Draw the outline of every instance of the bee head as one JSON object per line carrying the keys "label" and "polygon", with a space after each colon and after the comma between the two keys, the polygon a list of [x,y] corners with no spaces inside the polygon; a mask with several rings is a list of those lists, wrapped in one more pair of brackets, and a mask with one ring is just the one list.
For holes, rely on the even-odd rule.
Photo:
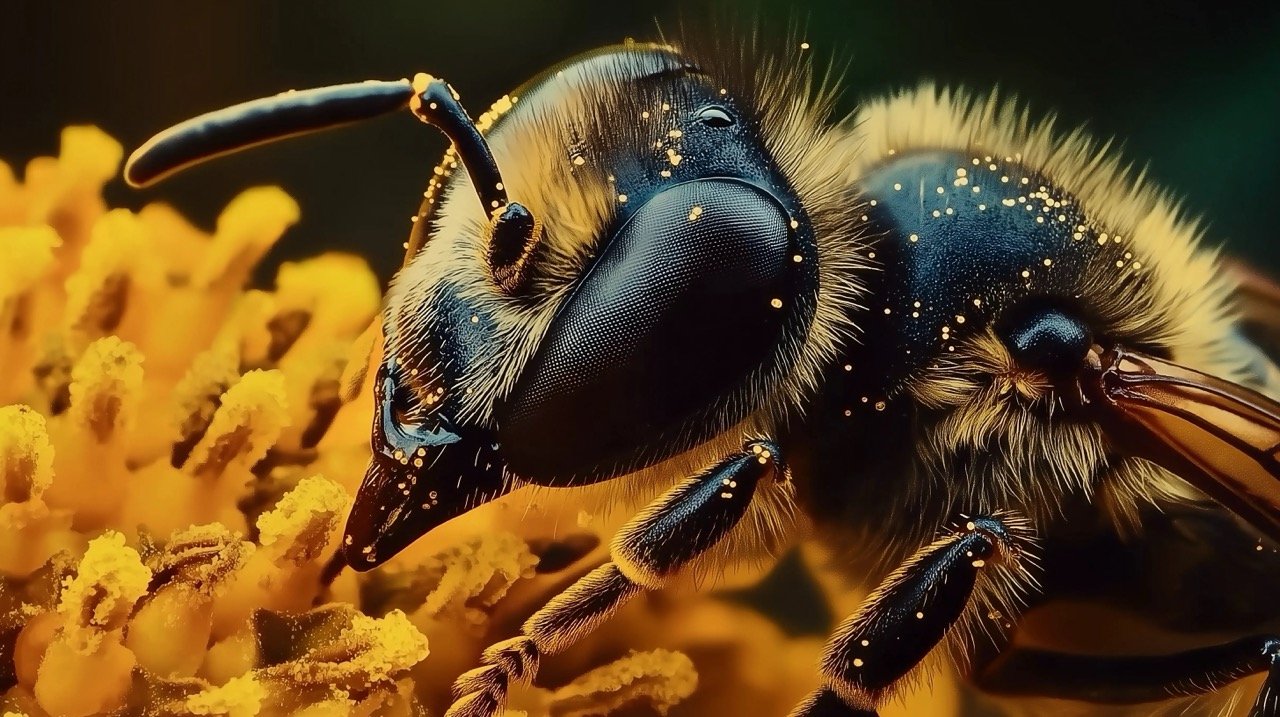
{"label": "bee head", "polygon": [[[782,94],[779,107],[765,107],[759,88],[668,46],[630,44],[600,50],[551,69],[499,101],[480,121],[510,197],[529,212],[537,237],[500,248],[488,208],[475,201],[475,187],[448,155],[429,188],[413,233],[405,268],[391,289],[388,338],[396,354],[438,363],[422,351],[453,357],[452,392],[462,392],[458,415],[494,428],[502,459],[516,476],[558,485],[597,481],[644,467],[693,448],[758,414],[775,416],[813,382],[813,368],[849,328],[829,299],[853,294],[852,271],[831,279],[839,262],[857,261],[850,238],[835,258],[820,236],[851,226],[857,203],[839,188],[841,168],[824,153],[823,100]],[[790,76],[792,92],[810,79],[800,71]]]}
{"label": "bee head", "polygon": [[446,133],[453,144],[433,171],[411,231],[404,265],[389,287],[383,319],[384,356],[375,381],[374,455],[349,520],[344,550],[353,566],[374,567],[433,527],[524,482],[565,486],[593,482],[741,445],[744,434],[769,431],[816,388],[820,371],[853,333],[852,312],[866,263],[855,224],[861,208],[846,178],[846,143],[826,123],[832,95],[813,91],[810,64],[794,56],[771,62],[748,46],[698,55],[663,45],[629,43],[592,52],[540,74],[471,122],[452,87],[426,75],[396,82],[367,82],[280,95],[204,115],[158,135],[131,158],[126,178],[143,184],[193,162],[262,142],[408,108]]}

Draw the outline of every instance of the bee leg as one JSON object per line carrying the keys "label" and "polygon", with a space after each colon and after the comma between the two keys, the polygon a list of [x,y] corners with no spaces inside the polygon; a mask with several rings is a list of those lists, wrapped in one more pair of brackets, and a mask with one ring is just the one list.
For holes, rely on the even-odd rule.
{"label": "bee leg", "polygon": [[1032,583],[1025,566],[1035,561],[1027,552],[1033,541],[1023,519],[1007,514],[966,519],[964,525],[920,550],[881,584],[854,615],[840,625],[826,645],[821,668],[824,684],[791,712],[791,717],[872,717],[911,671],[978,606],[1012,612],[1020,593]]}
{"label": "bee leg", "polygon": [[622,606],[641,591],[662,588],[668,579],[722,540],[745,515],[760,483],[788,478],[776,445],[766,441],[754,441],[708,470],[668,491],[621,529],[611,544],[611,561],[593,570],[553,599],[524,623],[518,636],[491,646],[481,654],[482,666],[460,676],[454,686],[455,701],[445,717],[491,717],[502,712],[510,681],[532,682],[541,658],[567,649],[611,617]]}
{"label": "bee leg", "polygon": [[1164,701],[1175,696],[1188,696],[1212,692],[1246,676],[1268,670],[1268,677],[1250,713],[1250,717],[1275,717],[1280,714],[1280,636],[1257,635],[1222,644],[1173,654],[1153,656],[1092,656],[1025,648],[1010,648],[997,657],[974,678],[982,690],[1000,694],[1029,695],[1122,704]]}

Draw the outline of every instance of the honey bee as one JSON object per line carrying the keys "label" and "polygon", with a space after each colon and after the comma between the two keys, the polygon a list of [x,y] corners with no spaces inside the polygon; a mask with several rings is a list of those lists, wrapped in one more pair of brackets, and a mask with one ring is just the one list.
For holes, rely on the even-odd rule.
{"label": "honey bee", "polygon": [[[1015,103],[932,87],[863,102],[850,118],[832,118],[839,82],[821,77],[805,50],[629,43],[582,55],[536,76],[472,122],[449,84],[428,75],[287,93],[200,116],[159,134],[132,156],[125,177],[141,185],[205,158],[275,139],[408,109],[452,140],[414,219],[403,266],[387,292],[373,382],[372,458],[346,527],[341,556],[355,571],[371,570],[440,524],[524,485],[579,491],[598,483],[615,496],[657,496],[613,537],[610,560],[584,575],[456,681],[451,717],[499,715],[511,682],[535,680],[541,658],[566,650],[638,594],[750,557],[779,553],[804,529],[873,591],[856,614],[836,627],[820,667],[823,683],[792,715],[872,715],[945,642],[977,687],[990,693],[1133,705],[1216,692],[1246,675],[1268,673],[1250,715],[1280,715],[1273,542],[1280,534],[1280,403],[1280,372],[1244,330],[1274,321],[1275,289],[1258,278],[1241,284],[1169,197],[1125,168],[1108,146],[1034,120]],[[1119,654],[1028,647],[1005,634],[1027,602],[1050,614],[1055,601],[1087,599],[1133,613],[1193,643],[1170,652],[1134,637]],[[1120,635],[1126,623],[1094,623],[1092,633]],[[1235,636],[1195,641],[1194,628]]]}

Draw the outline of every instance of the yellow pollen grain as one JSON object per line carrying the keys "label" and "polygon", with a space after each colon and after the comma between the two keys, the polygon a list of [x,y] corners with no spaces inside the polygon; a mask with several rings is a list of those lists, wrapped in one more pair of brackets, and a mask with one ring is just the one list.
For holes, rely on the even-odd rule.
{"label": "yellow pollen grain", "polygon": [[770,300],[770,304],[773,308],[778,309],[782,307],[783,303],[780,298],[774,298]]}

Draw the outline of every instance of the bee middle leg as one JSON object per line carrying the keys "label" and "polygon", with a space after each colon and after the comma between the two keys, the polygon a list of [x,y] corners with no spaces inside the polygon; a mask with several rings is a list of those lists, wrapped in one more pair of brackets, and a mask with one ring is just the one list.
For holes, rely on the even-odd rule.
{"label": "bee middle leg", "polygon": [[588,573],[531,616],[522,626],[520,635],[494,645],[481,653],[482,666],[461,675],[454,685],[455,700],[445,717],[490,717],[502,713],[510,681],[532,682],[543,656],[559,653],[581,640],[641,591],[661,588],[673,576],[724,539],[747,512],[758,489],[764,490],[766,481],[787,481],[787,472],[776,445],[767,441],[752,441],[710,469],[668,491],[621,529],[611,545],[611,561]]}
{"label": "bee middle leg", "polygon": [[1022,592],[1034,584],[1028,569],[1035,559],[1029,552],[1033,540],[1024,519],[1010,514],[997,514],[987,517],[974,517],[922,549],[884,580],[854,615],[839,625],[825,647],[821,670],[824,684],[791,712],[791,717],[875,717],[879,708],[922,660],[973,611],[983,607],[989,612],[999,609],[1003,618],[1016,610]]}

